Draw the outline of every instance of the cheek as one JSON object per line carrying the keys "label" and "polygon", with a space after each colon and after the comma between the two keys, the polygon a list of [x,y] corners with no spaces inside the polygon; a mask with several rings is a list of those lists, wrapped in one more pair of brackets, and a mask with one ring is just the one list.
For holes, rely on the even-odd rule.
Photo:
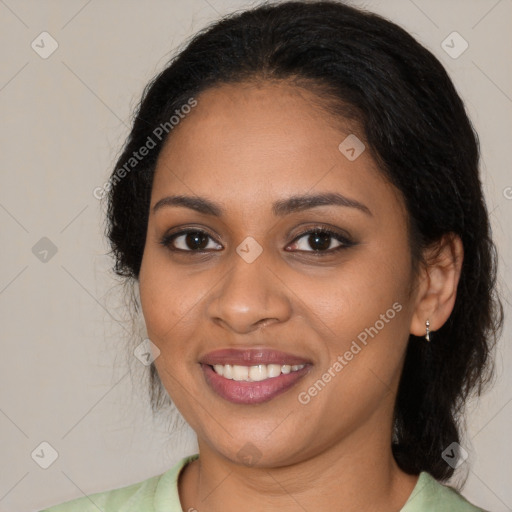
{"label": "cheek", "polygon": [[387,271],[376,272],[372,262],[366,266],[361,260],[359,266],[346,273],[340,273],[337,278],[325,282],[323,286],[311,284],[308,291],[306,306],[308,313],[309,328],[326,335],[321,337],[322,347],[317,350],[320,360],[307,385],[300,388],[299,403],[306,404],[319,414],[331,418],[333,431],[337,431],[339,423],[346,426],[380,407],[388,394],[397,384],[401,369],[402,360],[408,338],[409,321],[406,299],[406,281],[402,274],[393,272],[393,265],[389,265]]}
{"label": "cheek", "polygon": [[197,324],[195,317],[197,313],[197,305],[205,288],[190,285],[190,279],[180,269],[171,268],[166,258],[157,251],[148,250],[144,254],[139,279],[140,298],[143,315],[150,338],[162,350],[173,337],[180,338]]}
{"label": "cheek", "polygon": [[[398,250],[376,248],[363,248],[337,269],[319,278],[301,276],[296,278],[296,284],[293,288],[298,290],[297,294],[309,311],[322,320],[328,327],[332,327],[333,335],[341,335],[354,334],[354,330],[361,329],[374,324],[395,302],[399,302],[404,308],[409,284],[407,252],[403,254]],[[392,310],[390,316],[396,311]]]}
{"label": "cheek", "polygon": [[[391,388],[398,377],[408,337],[410,320],[408,300],[409,274],[406,270],[410,267],[406,246],[397,241],[394,247],[379,245],[373,250],[368,247],[328,279],[319,280],[308,279],[303,286],[301,295],[313,329],[323,334],[323,354],[316,377],[330,369],[336,377],[332,390],[352,389],[362,397],[367,395],[368,403],[374,404],[375,397]],[[341,392],[338,398],[344,407],[348,407]]]}

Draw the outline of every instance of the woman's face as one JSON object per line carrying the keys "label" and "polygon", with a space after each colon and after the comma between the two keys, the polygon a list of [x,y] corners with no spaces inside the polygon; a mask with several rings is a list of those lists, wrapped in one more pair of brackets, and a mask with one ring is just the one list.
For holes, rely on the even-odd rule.
{"label": "woman's face", "polygon": [[[348,121],[343,129],[315,103],[313,94],[281,83],[258,85],[226,85],[201,93],[196,107],[174,129],[159,158],[153,184],[147,236],[140,276],[141,301],[149,337],[161,352],[155,363],[167,392],[197,434],[201,452],[208,450],[233,460],[266,467],[296,463],[328,449],[349,445],[359,453],[381,437],[389,442],[394,401],[415,304],[414,286],[404,204],[395,188],[382,178],[368,150],[362,150]],[[189,202],[172,200],[172,196],[187,196]],[[314,234],[320,229],[334,232]]]}

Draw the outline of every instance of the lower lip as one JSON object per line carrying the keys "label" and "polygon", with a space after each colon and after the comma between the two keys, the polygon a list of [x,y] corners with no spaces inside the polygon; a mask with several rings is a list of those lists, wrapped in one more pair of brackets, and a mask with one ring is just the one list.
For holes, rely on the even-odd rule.
{"label": "lower lip", "polygon": [[310,365],[307,365],[302,369],[260,381],[248,382],[250,381],[237,381],[225,378],[215,372],[211,366],[205,364],[201,364],[206,380],[210,387],[219,395],[223,398],[233,403],[240,404],[254,404],[266,402],[291,388],[309,371]]}

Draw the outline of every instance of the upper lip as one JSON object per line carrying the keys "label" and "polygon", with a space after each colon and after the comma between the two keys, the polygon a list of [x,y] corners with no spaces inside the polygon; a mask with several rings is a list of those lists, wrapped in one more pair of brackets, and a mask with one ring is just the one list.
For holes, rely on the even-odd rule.
{"label": "upper lip", "polygon": [[200,363],[208,365],[226,365],[255,366],[261,364],[298,365],[311,363],[308,359],[300,356],[268,348],[252,348],[242,349],[226,348],[209,352],[199,360]]}

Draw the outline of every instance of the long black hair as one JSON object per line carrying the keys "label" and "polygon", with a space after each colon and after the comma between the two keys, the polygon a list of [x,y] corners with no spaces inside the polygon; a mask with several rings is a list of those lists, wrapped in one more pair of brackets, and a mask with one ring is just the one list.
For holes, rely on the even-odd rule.
{"label": "long black hair", "polygon": [[[421,261],[423,249],[438,242],[444,234],[455,233],[463,239],[464,257],[455,306],[447,322],[433,334],[431,344],[410,335],[394,413],[393,453],[399,466],[408,473],[428,472],[441,481],[451,476],[454,469],[441,458],[442,451],[461,436],[459,422],[464,404],[472,391],[479,392],[492,375],[491,350],[502,328],[503,308],[496,291],[496,250],[492,240],[489,220],[479,176],[479,143],[461,100],[441,63],[402,28],[380,16],[333,1],[288,1],[276,4],[267,4],[223,18],[198,34],[145,89],[127,143],[113,171],[108,192],[108,234],[115,259],[115,271],[130,280],[137,280],[145,243],[152,182],[157,156],[168,137],[172,137],[172,118],[203,91],[216,85],[262,80],[282,80],[308,87],[330,106],[333,115],[355,118],[382,173],[400,190],[408,210],[411,257],[416,270]],[[151,398],[154,411],[158,409],[164,389],[153,364],[151,368]],[[151,137],[151,150],[131,168],[125,166],[140,148],[147,145]]]}

